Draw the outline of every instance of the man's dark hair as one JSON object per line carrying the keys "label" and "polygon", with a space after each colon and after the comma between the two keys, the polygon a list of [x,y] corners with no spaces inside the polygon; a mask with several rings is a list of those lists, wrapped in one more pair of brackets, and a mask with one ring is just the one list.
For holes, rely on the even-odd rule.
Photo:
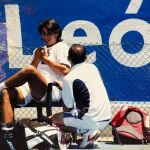
{"label": "man's dark hair", "polygon": [[70,47],[69,51],[69,55],[68,55],[74,65],[80,63],[84,62],[86,59],[86,51],[85,47],[81,46],[83,45],[78,44],[74,44]]}
{"label": "man's dark hair", "polygon": [[62,34],[62,30],[59,25],[55,19],[48,19],[43,21],[42,21],[39,26],[38,29],[38,31],[41,35],[44,27],[48,30],[49,35],[50,34],[53,33],[57,33],[58,35],[57,40],[58,42],[63,40],[61,38]]}

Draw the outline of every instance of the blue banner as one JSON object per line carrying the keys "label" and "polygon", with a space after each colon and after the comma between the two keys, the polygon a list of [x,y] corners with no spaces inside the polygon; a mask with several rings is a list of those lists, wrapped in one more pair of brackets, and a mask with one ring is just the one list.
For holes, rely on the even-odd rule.
{"label": "blue banner", "polygon": [[62,36],[64,41],[70,44],[75,43],[80,43],[86,46],[88,52],[89,60],[96,65],[101,72],[101,74],[108,92],[109,97],[111,100],[126,101],[150,101],[150,33],[150,17],[149,13],[150,1],[138,0],[95,0],[20,0],[0,0],[0,81],[2,81],[13,74],[29,62],[31,56],[34,48],[44,44],[37,30],[37,28],[40,22],[45,19],[49,19],[53,18],[57,20],[63,29],[63,34]]}

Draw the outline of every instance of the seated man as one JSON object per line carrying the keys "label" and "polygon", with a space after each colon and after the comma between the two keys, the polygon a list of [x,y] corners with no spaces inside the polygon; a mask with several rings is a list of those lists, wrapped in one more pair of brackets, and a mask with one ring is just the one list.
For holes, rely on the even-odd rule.
{"label": "seated man", "polygon": [[[41,48],[36,48],[34,52],[33,59],[31,63],[31,65],[26,66],[23,68],[18,72],[0,84],[1,99],[2,105],[1,104],[2,114],[2,118],[4,125],[2,129],[5,131],[12,130],[13,128],[13,122],[14,118],[13,113],[13,109],[14,104],[25,105],[26,105],[32,100],[38,101],[39,102],[45,100],[47,91],[48,83],[57,80],[62,80],[62,79],[70,70],[70,64],[67,58],[69,47],[68,45],[63,42],[62,41],[61,37],[62,33],[62,31],[58,23],[53,19],[49,19],[41,22],[38,28],[38,30],[41,35],[42,40],[45,42],[45,46]],[[61,94],[57,88],[55,88],[53,95],[56,101],[57,100],[61,97],[60,93]]]}
{"label": "seated man", "polygon": [[64,108],[64,112],[61,112],[49,117],[52,121],[54,124],[67,126],[74,127],[77,129],[77,133],[81,133],[83,134],[83,138],[81,143],[79,147],[82,148],[86,148],[88,145],[93,143],[99,135],[99,130],[104,129],[108,124],[111,118],[111,109],[109,101],[105,87],[101,78],[101,76],[98,70],[94,64],[91,64],[85,63],[86,57],[86,49],[82,46],[78,44],[73,44],[69,50],[68,56],[68,60],[69,60],[72,66],[72,68],[70,72],[64,77],[62,91],[62,98],[64,102],[65,107]]}

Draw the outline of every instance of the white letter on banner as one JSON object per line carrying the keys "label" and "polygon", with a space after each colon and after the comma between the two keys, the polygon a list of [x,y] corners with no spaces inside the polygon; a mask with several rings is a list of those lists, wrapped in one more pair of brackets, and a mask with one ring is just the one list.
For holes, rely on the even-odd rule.
{"label": "white letter on banner", "polygon": [[[147,33],[150,33],[150,24],[142,20],[138,19],[128,19],[124,21],[123,21],[116,26],[112,31],[111,35],[110,36],[109,43],[109,47],[111,52],[113,56],[117,61],[123,65],[130,67],[141,67],[148,64],[150,61],[150,51],[148,46],[146,46],[150,44],[150,35]],[[121,40],[124,35],[128,32],[130,32],[131,31],[135,31],[139,32],[142,36],[144,40],[144,44],[145,43],[143,47],[138,53],[132,54],[128,53],[124,51],[122,46],[121,44]]]}
{"label": "white letter on banner", "polygon": [[9,5],[5,5],[6,22],[7,36],[8,53],[9,67],[12,68],[20,68],[27,64],[28,64],[29,60],[30,60],[31,56],[29,56],[23,55],[22,42],[21,27],[20,22],[19,9],[18,5],[13,5],[7,4]]}
{"label": "white letter on banner", "polygon": [[[69,44],[79,43],[83,45],[100,45],[102,44],[102,40],[101,35],[98,28],[92,23],[88,21],[78,20],[76,21],[74,21],[68,24],[63,30],[62,38],[65,39],[63,40]],[[78,37],[74,37],[73,35],[74,33],[77,29],[81,29],[84,30],[87,36]]]}
{"label": "white letter on banner", "polygon": [[131,0],[129,5],[125,13],[128,14],[137,14],[143,2],[143,0]]}

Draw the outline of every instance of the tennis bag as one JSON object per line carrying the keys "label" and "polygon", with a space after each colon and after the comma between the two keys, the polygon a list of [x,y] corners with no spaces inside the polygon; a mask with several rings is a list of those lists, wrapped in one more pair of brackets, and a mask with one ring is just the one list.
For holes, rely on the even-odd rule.
{"label": "tennis bag", "polygon": [[[72,141],[72,139],[70,136],[66,136],[66,134],[61,131],[60,130],[58,127],[52,126],[45,122],[42,122],[37,119],[32,120],[28,118],[26,118],[19,121],[14,125],[12,141],[12,146],[11,150],[34,150],[32,149],[41,150],[49,150],[58,149],[62,150],[67,149],[70,145]],[[8,145],[7,139],[1,138],[0,141],[0,145],[2,146],[3,150],[10,150],[10,144]]]}
{"label": "tennis bag", "polygon": [[110,124],[112,127],[112,133],[114,137],[114,143],[119,144],[143,144],[150,143],[150,121],[149,116],[147,116],[146,112],[143,111],[136,107],[132,106],[128,106],[124,105],[126,106],[122,106],[120,110],[114,117],[110,123]]}

